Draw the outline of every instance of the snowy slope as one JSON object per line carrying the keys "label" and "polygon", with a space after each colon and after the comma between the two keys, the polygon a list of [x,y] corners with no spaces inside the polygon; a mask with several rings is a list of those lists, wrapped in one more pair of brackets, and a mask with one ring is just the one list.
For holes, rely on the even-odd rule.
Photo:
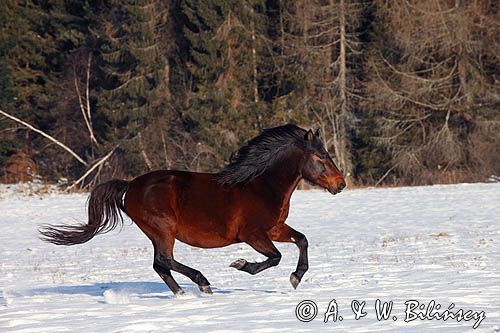
{"label": "snowy slope", "polygon": [[[203,250],[176,243],[175,255],[179,261],[202,271],[211,283],[215,295],[203,295],[186,277],[173,273],[188,295],[175,298],[152,269],[152,247],[135,225],[126,225],[121,233],[115,232],[95,238],[82,246],[63,247],[44,243],[37,239],[37,226],[44,223],[77,223],[85,220],[85,195],[48,194],[43,197],[11,194],[0,196],[0,332],[248,332],[291,332],[344,331],[349,332],[406,331],[471,332],[475,321],[417,320],[405,323],[405,301],[414,299],[427,304],[433,299],[445,309],[454,303],[456,309],[484,311],[486,315],[476,332],[500,332],[500,183],[384,189],[350,190],[335,196],[319,191],[295,192],[288,223],[309,238],[310,269],[296,291],[289,284],[289,275],[295,268],[299,250],[292,244],[276,244],[283,255],[282,264],[254,276],[227,267],[235,259],[263,260],[248,245],[240,244],[219,249]],[[313,300],[318,306],[318,316],[310,322],[300,322],[295,315],[296,305],[303,300]],[[374,309],[376,299],[395,302],[390,319],[378,321]],[[336,300],[342,321],[324,323],[324,314],[332,298]],[[355,321],[351,306],[351,300],[366,301],[366,317]]]}

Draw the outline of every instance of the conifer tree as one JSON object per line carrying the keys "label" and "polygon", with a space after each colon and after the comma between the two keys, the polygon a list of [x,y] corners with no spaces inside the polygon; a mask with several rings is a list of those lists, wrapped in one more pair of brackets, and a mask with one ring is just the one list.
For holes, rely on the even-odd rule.
{"label": "conifer tree", "polygon": [[269,60],[269,54],[266,50],[267,41],[264,37],[266,27],[265,2],[253,0],[241,1],[215,1],[185,0],[182,7],[186,17],[184,33],[190,45],[188,67],[193,83],[187,115],[196,125],[195,129],[199,138],[218,148],[218,159],[226,159],[239,143],[241,138],[255,134],[267,122],[266,111],[267,106],[262,97],[261,82],[266,74],[261,72],[263,64]]}
{"label": "conifer tree", "polygon": [[[56,120],[58,116],[57,104],[62,94],[60,87],[64,75],[66,55],[79,44],[83,36],[72,24],[75,17],[67,11],[70,1],[53,1],[35,2],[29,1],[23,2],[7,0],[0,3],[0,71],[3,75],[0,92],[0,105],[4,109],[49,133],[57,131]],[[54,159],[49,158],[41,152],[42,142],[39,137],[23,130],[18,130],[10,135],[8,139],[2,145],[30,151],[30,155],[35,156],[51,166]],[[12,153],[11,149],[3,150],[0,154],[8,154]],[[9,140],[16,144],[8,144]],[[9,127],[11,123],[3,125]]]}
{"label": "conifer tree", "polygon": [[164,89],[168,80],[165,71],[167,62],[161,48],[160,31],[165,23],[165,9],[159,0],[145,0],[143,1],[111,1],[108,8],[107,17],[101,17],[101,24],[99,33],[104,33],[103,41],[100,47],[101,68],[106,79],[102,92],[103,98],[99,106],[101,111],[108,117],[112,131],[111,137],[117,140],[136,136],[148,124],[148,120],[163,113],[166,108]]}
{"label": "conifer tree", "polygon": [[[168,12],[164,3],[159,0],[144,0],[142,1],[111,1],[105,9],[107,14],[101,15],[99,29],[94,33],[101,36],[100,48],[98,53],[101,73],[104,79],[100,92],[98,107],[99,111],[106,117],[108,124],[105,140],[108,144],[107,149],[114,145],[120,144],[126,151],[130,164],[129,172],[138,172],[142,170],[139,152],[144,151],[144,144],[141,132],[165,114],[168,107],[167,101],[168,93],[168,61],[163,50],[162,37],[163,29],[165,29]],[[146,158],[147,169],[152,167]]]}

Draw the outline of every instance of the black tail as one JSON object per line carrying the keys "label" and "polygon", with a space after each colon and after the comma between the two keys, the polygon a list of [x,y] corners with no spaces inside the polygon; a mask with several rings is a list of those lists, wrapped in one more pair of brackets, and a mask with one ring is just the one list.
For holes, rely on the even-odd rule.
{"label": "black tail", "polygon": [[71,245],[84,243],[93,238],[96,234],[108,232],[116,228],[118,224],[123,225],[123,218],[120,211],[123,210],[122,199],[123,195],[127,190],[129,182],[122,180],[112,180],[95,187],[91,192],[88,204],[88,223],[74,226],[62,225],[47,225],[38,230],[42,235],[41,239],[58,245]]}

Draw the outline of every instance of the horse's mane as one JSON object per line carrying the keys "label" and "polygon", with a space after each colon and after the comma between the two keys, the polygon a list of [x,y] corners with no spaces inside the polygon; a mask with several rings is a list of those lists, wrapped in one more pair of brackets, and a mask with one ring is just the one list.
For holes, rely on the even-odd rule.
{"label": "horse's mane", "polygon": [[263,173],[277,162],[280,161],[294,144],[304,145],[305,141],[304,138],[306,130],[292,124],[266,129],[261,132],[261,134],[247,142],[247,144],[234,153],[230,161],[217,176],[217,181],[223,185],[232,185],[249,182]]}

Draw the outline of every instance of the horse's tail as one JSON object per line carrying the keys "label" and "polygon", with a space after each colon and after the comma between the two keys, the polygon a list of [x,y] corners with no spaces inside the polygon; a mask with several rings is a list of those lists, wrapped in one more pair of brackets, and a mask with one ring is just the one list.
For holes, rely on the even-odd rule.
{"label": "horse's tail", "polygon": [[43,226],[38,230],[42,235],[41,239],[58,245],[71,245],[84,243],[90,240],[97,234],[108,232],[123,224],[123,218],[120,211],[124,209],[122,202],[122,197],[128,188],[129,182],[124,180],[117,180],[115,179],[99,185],[92,190],[88,202],[88,223],[74,226],[62,225],[49,225]]}

